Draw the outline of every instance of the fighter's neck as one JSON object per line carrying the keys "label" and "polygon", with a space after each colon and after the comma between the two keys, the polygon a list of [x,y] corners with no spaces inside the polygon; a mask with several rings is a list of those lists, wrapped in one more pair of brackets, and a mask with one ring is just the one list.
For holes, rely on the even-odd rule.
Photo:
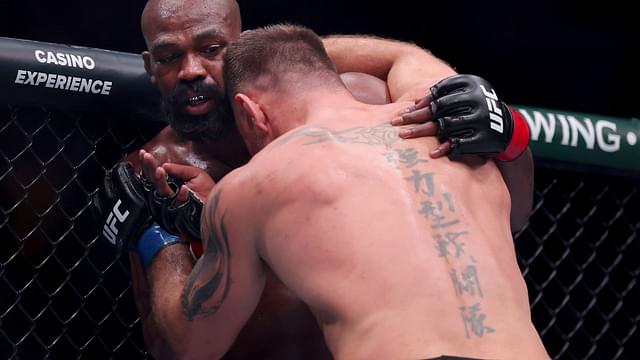
{"label": "fighter's neck", "polygon": [[332,118],[339,117],[339,114],[357,110],[364,110],[374,107],[357,101],[346,89],[310,89],[312,90],[286,97],[281,97],[277,100],[273,99],[275,105],[269,115],[276,126],[278,136],[283,134],[295,128],[306,125],[308,123],[319,121],[325,121]]}
{"label": "fighter's neck", "polygon": [[226,132],[223,136],[214,140],[210,140],[198,142],[190,142],[192,149],[198,154],[206,154],[220,161],[233,168],[239,167],[248,161],[250,157],[249,154],[239,133],[235,127],[233,127]]}

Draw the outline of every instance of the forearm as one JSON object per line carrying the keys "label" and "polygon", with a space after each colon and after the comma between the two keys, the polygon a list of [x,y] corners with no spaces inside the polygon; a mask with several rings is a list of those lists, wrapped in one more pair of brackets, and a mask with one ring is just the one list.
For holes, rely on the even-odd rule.
{"label": "forearm", "polygon": [[510,217],[512,232],[516,232],[520,230],[527,224],[533,204],[534,178],[534,167],[532,154],[529,148],[523,154],[516,159],[510,162],[496,161],[497,166],[501,173],[511,196],[511,217]]}
{"label": "forearm", "polygon": [[175,355],[159,330],[155,320],[151,314],[150,293],[146,272],[142,265],[140,257],[136,252],[129,252],[130,266],[133,296],[140,316],[140,322],[144,343],[147,351],[157,360],[176,360]]}
{"label": "forearm", "polygon": [[[226,311],[219,311],[230,292],[231,281],[229,268],[218,268],[227,261],[211,247],[195,263],[187,244],[180,243],[164,247],[155,255],[147,268],[147,276],[150,287],[151,314],[162,336],[178,359],[220,359],[229,349],[238,333],[252,312],[243,310],[244,301],[249,301],[252,305],[251,310],[255,307],[260,295],[261,287],[250,288],[253,296],[243,296],[230,300],[225,307]],[[241,282],[241,276],[237,276],[236,281]]]}
{"label": "forearm", "polygon": [[[456,73],[450,66],[427,51],[409,43],[372,37],[339,35],[328,37],[323,40],[328,53],[336,65],[338,72],[363,72],[387,81],[392,100],[407,99],[415,100],[424,97],[429,87],[442,79]],[[408,94],[412,89],[416,89],[414,94]]]}
{"label": "forearm", "polygon": [[160,331],[162,336],[176,354],[180,354],[184,352],[185,341],[188,337],[190,325],[183,312],[181,302],[181,295],[186,282],[193,268],[194,262],[188,244],[179,243],[161,249],[152,261],[147,269],[147,277],[150,287],[151,314]]}

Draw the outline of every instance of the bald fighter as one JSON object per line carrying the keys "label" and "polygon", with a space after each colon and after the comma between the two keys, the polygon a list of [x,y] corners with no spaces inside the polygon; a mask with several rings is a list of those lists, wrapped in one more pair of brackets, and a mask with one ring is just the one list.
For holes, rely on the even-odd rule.
{"label": "bald fighter", "polygon": [[[235,129],[223,96],[221,68],[221,57],[227,45],[238,37],[240,30],[240,14],[235,0],[195,0],[187,1],[165,0],[152,0],[146,5],[142,19],[142,28],[149,51],[143,54],[147,71],[162,93],[165,116],[171,126],[164,129],[144,147],[148,151],[140,162],[136,153],[128,158],[138,172],[142,168],[161,196],[170,196],[171,190],[161,174],[154,171],[158,164],[169,161],[203,168],[203,173],[217,181],[232,169],[246,163],[248,155]],[[311,341],[318,333],[308,325],[308,311],[288,292],[283,290],[274,279],[270,278],[261,306],[245,330],[245,343],[240,342],[236,348],[239,357],[248,356],[251,349],[264,356],[266,349],[281,348],[282,352],[269,353],[276,358],[288,353],[298,357],[325,357],[325,349]],[[333,37],[324,41],[340,72],[364,71],[383,79],[392,74],[422,79],[425,84],[432,84],[454,73],[447,65],[417,47],[393,41],[353,37]],[[512,191],[514,203],[521,204],[513,207],[514,230],[526,223],[531,196],[531,160],[528,154],[515,161],[500,164],[509,185],[518,190]],[[165,357],[167,349],[157,348],[160,339],[148,331],[153,328],[146,303],[145,275],[136,254],[132,253],[132,273],[134,280],[134,290],[144,325],[146,343],[155,357]],[[393,90],[388,94],[382,80],[348,72],[341,78],[359,99],[371,103],[385,103],[390,96],[398,96]],[[133,212],[121,225],[118,241],[134,242],[148,224],[146,211]],[[151,233],[178,246],[190,236],[183,234],[177,238],[158,226],[153,226]],[[127,197],[110,192],[112,202],[103,207],[104,219],[108,218],[118,201]],[[403,120],[428,119],[427,107],[404,114]],[[432,135],[436,132],[431,123],[422,128],[416,127],[417,135]],[[446,149],[450,133],[442,132],[443,149]],[[417,69],[412,65],[419,61],[430,65]],[[446,152],[435,151],[433,156],[441,156]],[[423,97],[424,93],[414,94],[415,99]]]}
{"label": "bald fighter", "polygon": [[[236,124],[253,159],[246,165],[232,172],[214,187],[202,215],[203,254],[194,267],[177,267],[179,256],[189,256],[175,251],[159,252],[149,267],[152,307],[160,326],[180,359],[217,359],[225,353],[257,305],[264,286],[268,267],[313,311],[333,356],[339,359],[412,359],[451,356],[481,359],[542,359],[549,358],[531,322],[526,287],[517,265],[509,223],[510,198],[493,160],[472,165],[451,162],[448,158],[430,159],[429,150],[440,146],[435,138],[401,140],[389,122],[412,103],[400,102],[379,106],[358,102],[344,86],[316,35],[303,27],[275,26],[243,33],[237,42],[229,46],[225,55],[225,85],[232,102]],[[181,165],[165,164],[163,169],[172,175],[188,170]],[[186,274],[180,281],[168,272]],[[409,94],[414,88],[396,89]]]}

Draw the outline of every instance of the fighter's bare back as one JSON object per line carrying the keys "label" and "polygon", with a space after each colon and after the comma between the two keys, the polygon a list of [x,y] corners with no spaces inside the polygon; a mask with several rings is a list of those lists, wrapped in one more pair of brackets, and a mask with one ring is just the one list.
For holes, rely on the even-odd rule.
{"label": "fighter's bare back", "polygon": [[[242,235],[234,234],[233,216],[229,215],[229,237],[258,239],[253,244],[265,262],[296,295],[311,307],[322,328],[331,352],[338,358],[429,358],[444,354],[482,358],[546,358],[546,353],[531,322],[526,287],[517,265],[509,223],[510,203],[508,191],[493,161],[470,166],[445,159],[431,159],[427,153],[438,144],[436,139],[401,140],[387,121],[407,104],[397,103],[378,108],[377,112],[326,113],[279,138],[254,157],[239,176],[232,172],[229,181],[239,181],[244,193],[240,196],[229,195],[235,209],[252,222],[243,226]],[[225,198],[224,181],[220,197]],[[242,199],[254,199],[244,205]]]}

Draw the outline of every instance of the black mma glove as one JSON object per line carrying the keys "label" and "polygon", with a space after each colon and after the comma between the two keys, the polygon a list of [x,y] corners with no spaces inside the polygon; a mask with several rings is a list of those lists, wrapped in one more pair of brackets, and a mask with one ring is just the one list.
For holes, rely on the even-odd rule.
{"label": "black mma glove", "polygon": [[189,191],[188,201],[178,204],[176,200],[182,182],[168,176],[167,182],[174,192],[174,195],[166,197],[160,195],[151,183],[145,182],[147,198],[147,203],[154,220],[168,232],[177,235],[184,232],[194,239],[200,239],[200,216],[202,211],[203,203],[193,192]]}
{"label": "black mma glove", "polygon": [[127,162],[120,162],[111,170],[107,172],[102,185],[93,196],[92,209],[98,223],[100,236],[120,250],[126,243],[129,250],[135,248],[138,239],[142,233],[151,223],[151,217],[146,204],[146,192],[140,177],[134,174],[132,165]]}
{"label": "black mma glove", "polygon": [[499,100],[492,86],[485,79],[472,75],[455,75],[439,82],[431,88],[432,101],[430,106],[434,121],[438,121],[439,127],[437,136],[440,141],[450,141],[451,145],[450,157],[455,157],[461,155],[479,155],[505,161],[510,161],[515,159],[525,151],[528,145],[530,136],[528,125],[522,116],[514,109],[510,109],[506,104]]}

